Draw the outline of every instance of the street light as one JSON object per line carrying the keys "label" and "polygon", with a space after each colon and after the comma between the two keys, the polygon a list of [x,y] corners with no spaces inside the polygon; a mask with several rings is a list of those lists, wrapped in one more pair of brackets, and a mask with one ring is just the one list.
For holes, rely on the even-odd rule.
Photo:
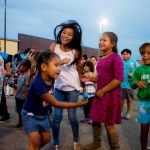
{"label": "street light", "polygon": [[4,51],[6,54],[6,0],[4,0]]}
{"label": "street light", "polygon": [[99,46],[99,44],[102,32],[102,25],[108,24],[107,23],[107,21],[106,20],[102,20],[99,24],[99,36],[98,49],[98,57],[102,55],[100,54],[104,54],[102,53],[104,52],[100,51]]}

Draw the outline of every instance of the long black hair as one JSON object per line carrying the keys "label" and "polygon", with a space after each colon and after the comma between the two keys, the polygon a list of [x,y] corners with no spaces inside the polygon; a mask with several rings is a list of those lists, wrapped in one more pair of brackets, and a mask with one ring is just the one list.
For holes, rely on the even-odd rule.
{"label": "long black hair", "polygon": [[84,74],[84,67],[86,66],[90,68],[90,72],[94,72],[95,71],[94,64],[90,61],[85,61],[82,65],[82,71]]}
{"label": "long black hair", "polygon": [[115,53],[118,53],[117,42],[118,42],[118,38],[116,34],[112,32],[104,32],[103,35],[106,34],[109,38],[112,44],[115,44],[113,48],[112,47],[112,51]]}
{"label": "long black hair", "polygon": [[[69,44],[69,47],[71,47],[71,49],[76,49],[74,50],[78,51],[79,55],[77,59],[76,57],[75,59],[71,64],[71,65],[76,63],[77,61],[81,59],[82,51],[81,43],[82,41],[82,30],[78,22],[74,20],[68,20],[68,21],[63,23],[56,26],[54,30],[54,35],[56,43],[61,44],[61,40],[60,36],[63,31],[65,28],[69,28],[73,29],[74,35],[72,40]],[[57,29],[60,28],[59,32],[57,34]]]}

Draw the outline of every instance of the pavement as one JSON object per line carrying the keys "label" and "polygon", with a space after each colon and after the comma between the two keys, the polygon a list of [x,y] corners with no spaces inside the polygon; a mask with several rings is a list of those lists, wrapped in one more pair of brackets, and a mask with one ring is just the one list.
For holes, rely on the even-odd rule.
{"label": "pavement", "polygon": [[[10,121],[2,124],[0,124],[0,140],[4,142],[0,144],[0,150],[27,150],[28,146],[28,137],[24,132],[24,130],[14,129],[16,128],[12,127],[18,123],[18,117],[16,112],[15,111],[15,102],[14,97],[9,97],[11,98],[7,98],[7,104],[11,119]],[[116,125],[116,127],[118,131],[120,142],[121,150],[140,150],[140,137],[139,139],[140,133],[140,126],[139,124],[135,122],[135,120],[137,109],[138,100],[134,100],[132,109],[131,118],[130,120],[123,119],[121,125]],[[60,137],[60,146],[61,150],[73,150],[73,146],[72,135],[71,127],[67,117],[67,110],[64,110],[63,119],[62,124],[61,122]],[[80,144],[83,146],[92,142],[92,126],[87,123],[79,123],[80,129]],[[102,143],[102,150],[109,150],[109,148],[106,131],[104,126],[103,124]],[[51,142],[41,149],[44,150],[52,150],[53,140],[52,138]],[[83,116],[83,111],[78,108],[77,113],[78,119],[80,120],[84,115]],[[51,120],[52,119],[52,115],[50,115]],[[150,146],[150,141],[149,144]]]}

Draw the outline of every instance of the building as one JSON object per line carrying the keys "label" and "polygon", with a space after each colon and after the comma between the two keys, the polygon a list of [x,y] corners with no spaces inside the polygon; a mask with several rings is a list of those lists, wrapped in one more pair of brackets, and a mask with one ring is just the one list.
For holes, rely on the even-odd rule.
{"label": "building", "polygon": [[[19,33],[18,36],[18,40],[8,39],[6,39],[6,53],[13,55],[17,53],[23,54],[24,50],[33,46],[37,47],[38,50],[44,50],[49,49],[49,48],[51,44],[52,43],[56,41],[53,40],[39,37],[23,34]],[[96,49],[88,47],[82,46],[83,54],[87,55],[89,57],[93,56],[98,57],[98,49]],[[0,38],[0,51],[3,52],[4,52],[4,38]]]}
{"label": "building", "polygon": [[[49,49],[49,48],[51,44],[52,43],[56,41],[53,40],[44,38],[28,35],[19,33],[18,35],[19,45],[19,49],[20,53],[23,53],[24,50],[30,47],[35,46],[36,46],[38,50],[44,50]],[[83,54],[85,54],[89,57],[92,56],[96,56],[96,57],[98,56],[98,52],[97,49],[87,47],[83,46],[82,45]]]}
{"label": "building", "polygon": [[[18,53],[18,46],[19,40],[7,39],[6,40],[6,53],[13,55],[17,53]],[[4,38],[0,38],[0,51],[3,52],[4,52]]]}

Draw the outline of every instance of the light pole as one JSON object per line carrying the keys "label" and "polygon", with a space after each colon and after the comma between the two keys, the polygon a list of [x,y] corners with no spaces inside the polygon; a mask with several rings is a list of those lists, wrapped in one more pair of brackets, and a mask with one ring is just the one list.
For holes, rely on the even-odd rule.
{"label": "light pole", "polygon": [[6,54],[6,0],[4,0],[4,51]]}
{"label": "light pole", "polygon": [[98,57],[102,55],[103,53],[104,52],[100,51],[99,44],[102,32],[102,25],[108,24],[107,23],[106,19],[105,21],[104,19],[103,21],[99,23],[99,36],[98,49]]}

